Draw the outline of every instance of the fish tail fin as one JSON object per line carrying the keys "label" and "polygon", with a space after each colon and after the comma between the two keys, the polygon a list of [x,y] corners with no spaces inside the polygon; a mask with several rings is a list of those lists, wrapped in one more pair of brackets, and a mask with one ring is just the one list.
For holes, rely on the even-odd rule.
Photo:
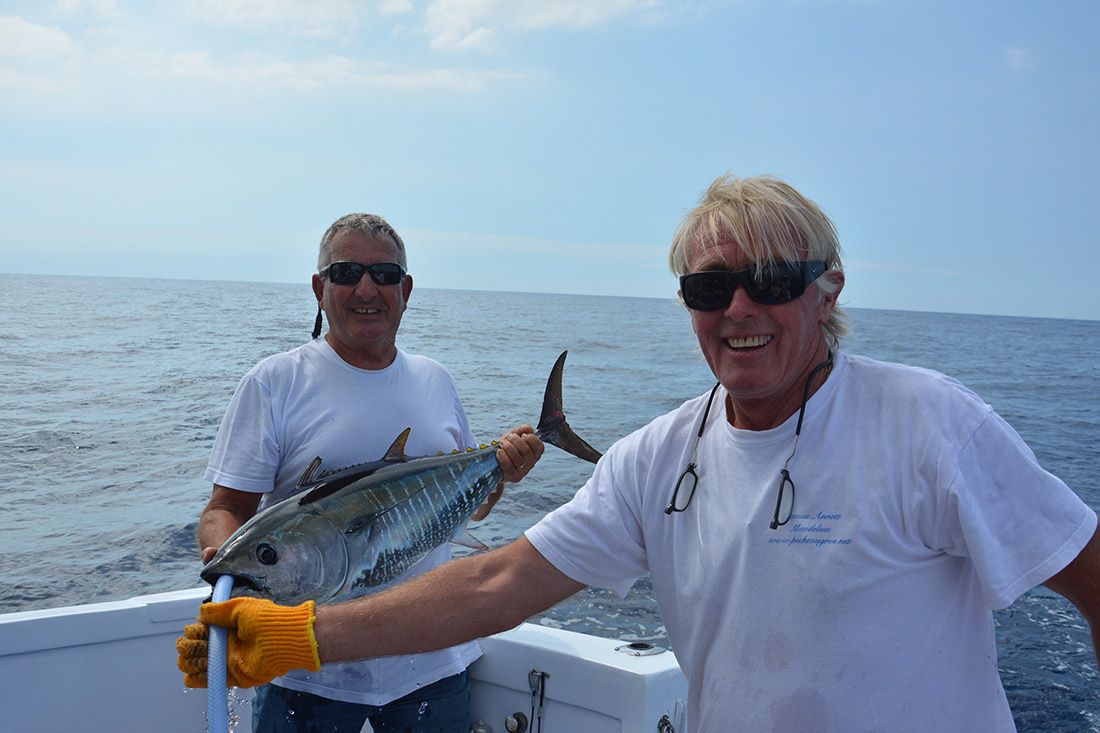
{"label": "fish tail fin", "polygon": [[536,431],[542,440],[586,461],[596,463],[601,457],[600,452],[574,433],[566,421],[562,406],[562,375],[564,362],[568,352],[564,351],[558,358],[549,377],[546,388],[541,416]]}

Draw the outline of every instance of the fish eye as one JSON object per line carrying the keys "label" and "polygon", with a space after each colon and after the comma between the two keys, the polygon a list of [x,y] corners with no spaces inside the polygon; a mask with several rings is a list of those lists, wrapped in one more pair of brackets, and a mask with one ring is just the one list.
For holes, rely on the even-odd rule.
{"label": "fish eye", "polygon": [[257,547],[256,554],[257,558],[261,564],[268,565],[272,565],[276,563],[278,559],[278,552],[271,544],[263,543]]}

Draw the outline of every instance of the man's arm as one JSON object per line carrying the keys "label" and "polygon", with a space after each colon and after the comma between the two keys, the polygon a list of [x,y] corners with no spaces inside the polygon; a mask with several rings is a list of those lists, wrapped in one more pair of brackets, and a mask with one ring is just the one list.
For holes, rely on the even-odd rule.
{"label": "man's arm", "polygon": [[312,600],[295,607],[278,606],[270,601],[243,597],[201,606],[200,622],[186,627],[184,637],[177,640],[178,664],[188,688],[207,686],[208,625],[212,624],[229,628],[228,677],[231,685],[248,687],[263,684],[293,669],[319,670],[322,662],[343,661],[378,656],[427,652],[506,630],[584,588],[583,584],[568,578],[546,561],[527,540],[522,538],[501,549],[451,562],[385,592],[335,605],[316,607]]}
{"label": "man's arm", "polygon": [[1100,527],[1098,527],[1092,538],[1073,561],[1062,570],[1044,583],[1046,587],[1066,597],[1082,614],[1090,626],[1095,653],[1100,664]]}
{"label": "man's arm", "polygon": [[200,517],[198,528],[198,541],[203,564],[208,563],[213,557],[217,550],[233,532],[255,515],[263,494],[237,490],[214,484],[211,498]]}
{"label": "man's arm", "polygon": [[569,578],[548,562],[525,537],[497,550],[453,561],[380,594],[347,602],[317,608],[314,629],[321,662],[345,661],[378,656],[421,653],[451,646],[513,628],[531,616],[582,590],[585,585]]}

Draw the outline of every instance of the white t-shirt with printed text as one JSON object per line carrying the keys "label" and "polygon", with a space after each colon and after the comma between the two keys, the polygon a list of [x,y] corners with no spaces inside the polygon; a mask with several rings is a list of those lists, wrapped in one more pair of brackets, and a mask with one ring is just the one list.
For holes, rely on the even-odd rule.
{"label": "white t-shirt with printed text", "polygon": [[709,394],[690,401],[612,446],[576,497],[525,533],[550,563],[575,580],[624,594],[638,577],[649,572],[671,643],[689,681],[689,726],[694,730],[813,731],[1012,731],[1014,726],[998,673],[992,613],[1056,573],[1078,554],[1096,530],[1097,515],[1057,478],[1043,470],[1015,431],[986,404],[956,381],[934,372],[837,353],[831,376],[808,403],[798,449],[788,468],[796,488],[792,519],[784,526],[770,530],[783,465],[792,450],[797,414],[772,431],[740,431],[726,422],[720,387],[697,453],[698,487],[686,512],[664,514],[680,472],[692,461],[695,438]]}

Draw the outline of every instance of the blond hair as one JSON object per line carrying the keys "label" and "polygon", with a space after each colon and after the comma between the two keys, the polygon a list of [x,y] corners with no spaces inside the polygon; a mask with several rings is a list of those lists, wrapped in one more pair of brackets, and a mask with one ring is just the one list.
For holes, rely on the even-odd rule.
{"label": "blond hair", "polygon": [[[818,206],[784,181],[771,176],[740,178],[727,175],[716,179],[702,195],[697,206],[686,215],[674,236],[669,255],[669,265],[677,276],[689,273],[689,258],[696,246],[700,252],[719,249],[722,244],[733,241],[758,270],[778,261],[819,260],[825,262],[829,270],[843,271],[839,241],[834,224]],[[834,306],[832,316],[822,327],[827,344],[833,349],[848,332],[847,316],[839,306]],[[842,285],[826,276],[813,281],[821,294],[833,295]]]}

